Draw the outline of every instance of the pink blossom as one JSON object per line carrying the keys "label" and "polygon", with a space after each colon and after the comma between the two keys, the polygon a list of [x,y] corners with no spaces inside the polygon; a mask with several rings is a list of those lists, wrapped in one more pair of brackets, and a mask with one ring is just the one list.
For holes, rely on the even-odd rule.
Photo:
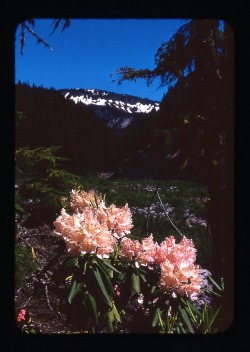
{"label": "pink blossom", "polygon": [[140,245],[139,241],[135,240],[137,241],[131,239],[127,237],[123,237],[121,240],[120,245],[120,250],[119,254],[121,258],[123,258],[127,260],[132,260],[137,255],[138,251],[138,249],[137,249]]}
{"label": "pink blossom", "polygon": [[130,239],[126,237],[122,238],[120,245],[120,257],[126,260],[134,260],[137,266],[148,266],[149,269],[153,269],[154,266],[160,266],[160,274],[159,285],[162,290],[170,293],[174,296],[187,296],[194,300],[200,292],[202,281],[199,266],[194,264],[196,259],[196,250],[191,239],[188,239],[184,236],[178,244],[173,236],[165,239],[160,245],[153,240],[153,234],[141,240],[141,242]]}
{"label": "pink blossom", "polygon": [[172,236],[167,237],[159,244],[153,241],[153,233],[140,241],[131,239],[125,236],[129,234],[133,226],[131,213],[127,203],[123,208],[116,207],[113,203],[108,208],[101,197],[92,190],[88,192],[72,190],[70,197],[70,206],[74,214],[70,215],[63,208],[61,214],[54,223],[56,233],[64,238],[69,255],[77,255],[89,253],[94,253],[100,258],[108,258],[110,254],[114,251],[115,246],[119,245],[119,255],[121,259],[129,261],[134,261],[136,266],[147,266],[149,269],[160,268],[159,286],[163,291],[171,293],[174,298],[178,295],[190,297],[191,299],[195,300],[200,292],[202,281],[199,265],[195,265],[196,255],[196,250],[192,240],[183,236],[180,242],[176,244],[176,239]]}
{"label": "pink blossom", "polygon": [[150,236],[146,238],[141,241],[141,245],[137,255],[136,260],[140,265],[145,266],[156,263],[155,262],[155,257],[157,242],[156,244],[153,240],[153,235],[151,234]]}
{"label": "pink blossom", "polygon": [[202,283],[202,277],[200,274],[198,265],[190,264],[189,266],[184,262],[177,263],[173,264],[170,260],[167,259],[160,265],[161,271],[159,283],[159,286],[166,292],[172,293],[173,296],[177,295],[190,297],[193,300],[197,299],[198,294],[199,295]]}
{"label": "pink blossom", "polygon": [[77,210],[80,212],[82,212],[85,207],[96,205],[96,200],[98,203],[102,201],[101,197],[97,194],[96,194],[95,190],[91,190],[87,192],[82,190],[80,191],[72,190],[70,195],[70,199],[69,203],[72,210],[72,211],[76,211]]}
{"label": "pink blossom", "polygon": [[130,260],[134,259],[138,265],[146,266],[152,264],[154,264],[155,260],[154,258],[157,244],[153,242],[153,235],[151,234],[150,236],[142,240],[141,243],[137,240],[133,240],[126,237],[122,238],[120,245],[120,256],[124,259]]}
{"label": "pink blossom", "polygon": [[56,233],[64,238],[69,255],[73,256],[75,255],[89,253],[97,253],[97,255],[103,258],[108,256],[114,249],[113,247],[117,240],[112,235],[108,228],[106,223],[100,223],[97,218],[95,212],[89,207],[85,207],[80,214],[77,209],[77,213],[70,215],[63,209],[60,216],[56,220],[54,223]]}
{"label": "pink blossom", "polygon": [[193,244],[193,243],[192,239],[187,239],[184,235],[179,244],[176,244],[176,239],[172,236],[171,236],[167,238],[156,248],[155,261],[157,264],[161,264],[163,262],[167,259],[168,259],[173,263],[177,263],[181,260],[183,260],[183,263],[190,264],[194,263],[196,259],[196,250]]}
{"label": "pink blossom", "polygon": [[114,236],[118,239],[130,233],[131,228],[133,227],[132,220],[132,215],[129,208],[127,204],[123,207],[122,208],[118,208],[113,204],[108,208],[106,208],[107,218],[107,224],[109,228],[113,233]]}
{"label": "pink blossom", "polygon": [[23,310],[19,310],[21,311],[19,312],[17,317],[17,321],[20,322],[23,320],[25,320],[26,310],[22,309]]}
{"label": "pink blossom", "polygon": [[107,258],[114,251],[114,247],[117,243],[117,239],[121,238],[127,234],[133,226],[132,223],[132,216],[127,204],[123,207],[119,208],[112,204],[110,207],[107,207],[99,195],[96,194],[94,190],[88,192],[72,190],[70,197],[70,204],[73,211],[72,215],[68,214],[63,208],[61,214],[54,223],[55,228],[55,232],[58,236],[62,236],[66,242],[66,245],[69,255],[76,255],[90,253],[96,253],[99,258]]}

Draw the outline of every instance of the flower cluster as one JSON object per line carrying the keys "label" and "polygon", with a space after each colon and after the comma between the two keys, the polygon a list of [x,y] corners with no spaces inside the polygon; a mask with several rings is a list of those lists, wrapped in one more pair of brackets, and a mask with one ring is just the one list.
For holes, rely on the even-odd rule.
{"label": "flower cluster", "polygon": [[26,319],[26,310],[23,309],[19,311],[17,318],[17,322],[21,323],[23,319],[24,322]]}
{"label": "flower cluster", "polygon": [[100,258],[108,258],[113,251],[114,253],[114,247],[118,245],[118,254],[122,261],[133,261],[136,267],[146,266],[152,271],[155,267],[160,273],[158,284],[163,291],[169,293],[175,298],[177,295],[190,297],[192,300],[196,300],[201,291],[202,283],[202,277],[199,266],[195,265],[196,255],[196,250],[192,240],[183,236],[178,244],[173,236],[168,237],[159,244],[153,240],[153,234],[145,238],[140,241],[132,239],[126,236],[130,231],[133,226],[131,213],[127,203],[123,208],[118,208],[113,204],[107,207],[101,197],[92,190],[88,192],[72,190],[69,204],[74,214],[70,215],[63,208],[61,214],[54,223],[57,234],[62,236],[65,240],[69,255],[91,254],[95,253]]}
{"label": "flower cluster", "polygon": [[202,283],[202,275],[201,277],[199,266],[194,264],[196,259],[196,250],[191,239],[187,239],[184,235],[179,244],[176,244],[175,238],[171,236],[159,244],[153,240],[153,234],[141,241],[141,242],[124,237],[121,241],[120,254],[121,258],[128,260],[134,260],[137,266],[148,266],[149,269],[153,269],[153,265],[160,265],[160,275],[159,286],[166,292],[171,292],[174,298],[177,295],[190,297],[193,300],[197,299],[198,294],[199,295]]}
{"label": "flower cluster", "polygon": [[149,237],[145,238],[140,242],[137,240],[133,240],[127,237],[122,238],[121,241],[120,246],[120,250],[119,254],[122,259],[127,260],[134,260],[137,267],[141,266],[139,265],[151,267],[150,265],[155,263],[156,249],[157,244],[153,242],[153,237],[152,233]]}
{"label": "flower cluster", "polygon": [[100,258],[108,258],[110,254],[114,251],[114,247],[118,242],[118,240],[127,234],[129,234],[132,227],[132,216],[127,204],[123,207],[119,208],[112,204],[110,207],[107,207],[101,197],[92,190],[88,192],[72,190],[69,203],[73,213],[72,215],[68,214],[64,208],[62,209],[61,214],[54,223],[56,229],[55,232],[63,237],[66,242],[69,255],[76,255],[89,253],[91,254],[95,253]]}
{"label": "flower cluster", "polygon": [[85,208],[89,206],[96,206],[96,203],[101,203],[102,201],[101,197],[93,190],[86,192],[82,190],[81,191],[73,190],[72,189],[70,196],[69,204],[71,208],[74,213],[77,209],[80,212]]}
{"label": "flower cluster", "polygon": [[40,333],[40,331],[38,327],[33,323],[29,313],[24,309],[22,309],[18,311],[16,317],[17,327],[21,329],[24,332],[29,334],[33,334]]}

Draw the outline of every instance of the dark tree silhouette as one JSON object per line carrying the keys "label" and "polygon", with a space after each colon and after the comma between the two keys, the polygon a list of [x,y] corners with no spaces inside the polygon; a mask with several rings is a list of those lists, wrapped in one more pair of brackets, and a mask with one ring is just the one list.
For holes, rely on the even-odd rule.
{"label": "dark tree silhouette", "polygon": [[[21,30],[20,51],[22,55],[25,44],[26,38],[26,30],[37,39],[37,44],[41,43],[47,47],[53,52],[53,48],[43,39],[34,31],[35,23],[35,18],[31,18],[21,22],[20,27],[21,25]],[[62,25],[62,32],[67,28],[70,26],[70,19],[59,19],[55,18],[57,19],[53,19],[52,23],[53,29],[50,35],[52,35],[61,23]]]}
{"label": "dark tree silhouette", "polygon": [[[196,168],[200,181],[207,185],[209,189],[210,201],[208,205],[209,215],[209,224],[211,231],[213,245],[211,270],[217,279],[223,277],[225,281],[224,308],[224,330],[232,323],[233,287],[233,246],[234,210],[233,206],[234,170],[234,133],[233,129],[234,111],[234,42],[233,31],[230,25],[226,21],[206,20],[186,20],[184,25],[180,28],[168,42],[162,44],[155,55],[155,69],[136,69],[128,67],[119,68],[116,72],[118,85],[127,80],[145,79],[149,86],[155,78],[160,78],[160,85],[172,87],[163,100],[161,107],[162,116],[168,117],[166,111],[171,112],[172,126],[179,126],[182,119],[183,126],[178,133],[178,139],[184,162],[179,168],[185,168],[191,161]],[[170,93],[172,102],[171,111],[168,105],[170,99]]]}

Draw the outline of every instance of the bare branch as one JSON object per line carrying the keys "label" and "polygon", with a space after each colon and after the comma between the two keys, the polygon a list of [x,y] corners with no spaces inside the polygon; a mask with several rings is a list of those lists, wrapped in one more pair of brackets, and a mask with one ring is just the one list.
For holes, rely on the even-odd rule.
{"label": "bare branch", "polygon": [[[21,38],[20,43],[21,47],[20,52],[23,56],[23,51],[25,44],[25,30],[26,30],[35,37],[37,38],[37,44],[41,43],[48,47],[50,50],[51,51],[53,52],[53,50],[51,46],[35,32],[34,31],[32,28],[34,28],[35,24],[35,21],[32,17],[31,19],[21,22]],[[54,19],[52,25],[54,25],[54,27],[52,33],[49,35],[52,35],[55,31],[61,22],[63,22],[62,32],[67,28],[70,26],[70,20],[68,19]],[[27,24],[27,23],[30,25],[29,27]]]}
{"label": "bare branch", "polygon": [[42,43],[46,46],[52,51],[53,51],[53,50],[49,44],[35,33],[30,27],[29,28],[25,22],[23,22],[22,25],[22,31],[21,48],[21,55],[23,52],[23,48],[25,44],[24,28],[26,28],[28,31],[30,33],[35,37],[37,38],[37,44]]}
{"label": "bare branch", "polygon": [[158,189],[157,190],[157,194],[160,201],[162,207],[164,211],[164,212],[166,215],[168,219],[172,225],[181,236],[183,237],[183,235],[180,231],[175,225],[169,216],[169,215],[164,206],[164,204],[163,204],[159,194]]}
{"label": "bare branch", "polygon": [[147,212],[146,227],[146,232],[148,236],[149,232],[148,229],[149,227],[149,223],[150,213],[150,209],[153,202],[153,200],[155,196],[155,195],[158,191],[160,184],[161,180],[160,179],[155,190],[153,193],[151,200],[149,204]]}

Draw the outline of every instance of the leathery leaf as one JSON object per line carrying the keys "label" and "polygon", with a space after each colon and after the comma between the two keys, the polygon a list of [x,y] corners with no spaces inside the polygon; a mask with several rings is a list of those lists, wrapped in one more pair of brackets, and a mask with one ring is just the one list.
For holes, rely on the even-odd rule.
{"label": "leathery leaf", "polygon": [[107,292],[101,276],[99,271],[98,268],[95,268],[93,271],[94,276],[98,285],[100,289],[101,295],[104,300],[108,306],[112,307],[112,302]]}

